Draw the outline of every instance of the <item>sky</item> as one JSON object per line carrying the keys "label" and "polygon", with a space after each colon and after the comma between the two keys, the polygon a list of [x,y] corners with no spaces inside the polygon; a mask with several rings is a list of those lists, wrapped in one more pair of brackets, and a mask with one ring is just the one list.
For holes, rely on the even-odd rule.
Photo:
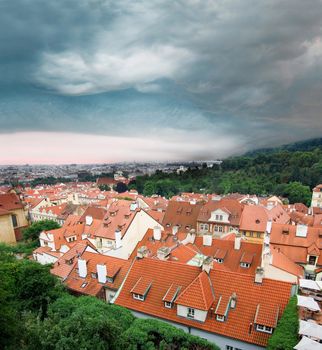
{"label": "sky", "polygon": [[316,0],[168,0],[120,0],[116,1],[94,0],[0,0],[0,164],[46,163],[50,164],[115,162],[124,161],[166,161],[213,160],[263,147],[272,147],[322,135],[322,0]]}

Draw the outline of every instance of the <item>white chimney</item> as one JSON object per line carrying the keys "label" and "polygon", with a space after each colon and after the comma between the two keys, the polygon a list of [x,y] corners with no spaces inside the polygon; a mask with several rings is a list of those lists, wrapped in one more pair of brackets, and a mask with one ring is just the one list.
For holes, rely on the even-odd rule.
{"label": "white chimney", "polygon": [[153,236],[154,240],[160,241],[161,239],[161,227],[157,226],[155,226],[153,230]]}
{"label": "white chimney", "polygon": [[235,236],[234,245],[234,249],[236,250],[240,250],[241,246],[241,234],[237,233]]}
{"label": "white chimney", "polygon": [[272,225],[272,221],[270,218],[267,222],[266,228],[266,232],[269,234],[271,233]]}
{"label": "white chimney", "polygon": [[205,271],[208,275],[210,271],[213,267],[213,258],[210,256],[206,256],[204,260],[203,259],[202,267],[202,271]]}
{"label": "white chimney", "polygon": [[261,284],[263,280],[264,274],[264,269],[261,267],[257,267],[256,270],[255,279],[255,283]]}
{"label": "white chimney", "polygon": [[230,302],[230,307],[233,309],[235,309],[237,301],[237,296],[235,292],[234,292],[231,297]]}
{"label": "white chimney", "polygon": [[172,230],[172,234],[175,235],[177,234],[178,230],[178,226],[176,225],[174,226],[173,226]]}
{"label": "white chimney", "polygon": [[115,248],[117,249],[121,247],[121,231],[117,229],[115,232]]}
{"label": "white chimney", "polygon": [[138,204],[136,202],[132,202],[130,205],[130,211],[134,211],[138,208]]}
{"label": "white chimney", "polygon": [[93,217],[91,216],[86,216],[85,219],[86,225],[89,226],[93,223]]}
{"label": "white chimney", "polygon": [[87,264],[86,260],[80,259],[79,257],[78,262],[78,269],[79,275],[81,278],[85,278],[87,275]]}
{"label": "white chimney", "polygon": [[296,229],[296,236],[299,237],[307,237],[308,227],[307,225],[299,224],[297,224]]}
{"label": "white chimney", "polygon": [[106,265],[102,264],[97,264],[97,268],[98,282],[101,283],[106,283],[107,270]]}
{"label": "white chimney", "polygon": [[212,235],[208,235],[207,234],[203,235],[203,245],[206,246],[211,246],[212,244]]}

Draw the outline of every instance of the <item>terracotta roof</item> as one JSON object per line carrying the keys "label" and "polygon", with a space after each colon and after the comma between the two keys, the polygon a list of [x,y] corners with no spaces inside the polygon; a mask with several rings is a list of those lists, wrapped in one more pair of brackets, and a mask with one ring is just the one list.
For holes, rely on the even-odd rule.
{"label": "terracotta roof", "polygon": [[176,300],[176,303],[182,305],[195,308],[201,310],[209,310],[210,307],[214,300],[214,296],[212,290],[209,278],[206,272],[202,271],[191,283],[184,291],[182,291]]}
{"label": "terracotta roof", "polygon": [[229,219],[230,225],[235,226],[239,226],[240,220],[244,205],[240,203],[237,199],[228,199],[224,198],[218,201],[210,201],[203,205],[202,209],[201,209],[198,217],[198,221],[203,222],[208,222],[210,218],[213,211],[220,209],[228,213],[229,215]]}
{"label": "terracotta roof", "polygon": [[264,325],[265,326],[275,328],[280,315],[279,311],[280,309],[278,305],[273,306],[263,303],[262,304],[258,304],[257,307],[254,322],[256,324]]}
{"label": "terracotta roof", "polygon": [[166,302],[174,302],[181,289],[181,286],[176,285],[178,284],[173,283],[169,288],[166,293],[162,300]]}
{"label": "terracotta roof", "polygon": [[140,277],[137,282],[131,290],[131,293],[142,295],[146,295],[146,294],[149,290],[151,287],[153,282],[150,278],[146,278]]}
{"label": "terracotta roof", "polygon": [[[209,276],[214,292],[215,298],[211,297],[211,290],[206,273],[201,273],[200,268],[176,262],[158,260],[148,258],[144,258],[135,261],[116,300],[117,304],[145,314],[209,332],[213,332],[228,337],[259,345],[265,347],[270,335],[256,331],[253,326],[258,303],[266,310],[272,310],[267,316],[268,320],[276,316],[276,306],[278,306],[281,315],[291,295],[292,284],[264,278],[262,284],[254,284],[254,276],[218,270],[211,270]],[[181,300],[187,304],[205,308],[209,306],[208,315],[205,322],[200,322],[186,318],[177,316],[176,307],[166,309],[163,304],[163,299],[173,282],[182,288],[174,304],[179,304]],[[229,309],[226,322],[218,322],[215,317],[211,317],[211,306],[217,304],[220,295],[226,300],[235,293],[238,297],[235,309]],[[153,281],[153,285],[143,302],[133,299],[130,292],[140,277],[146,278]],[[185,291],[189,285],[189,291]],[[214,303],[209,302],[214,300]]]}
{"label": "terracotta roof", "polygon": [[294,275],[295,276],[300,277],[304,276],[304,268],[301,266],[297,264],[284,254],[281,252],[279,248],[273,248],[272,250],[271,248],[272,260],[271,265]]}
{"label": "terracotta roof", "polygon": [[187,202],[183,202],[169,201],[162,223],[165,228],[169,228],[178,225],[180,232],[187,232],[191,229],[196,229],[198,216],[201,209],[201,204],[191,204]]}
{"label": "terracotta roof", "polygon": [[9,210],[22,209],[23,209],[23,205],[19,197],[14,193],[7,193],[5,194],[0,194],[0,209],[11,211]]}
{"label": "terracotta roof", "polygon": [[102,220],[106,214],[107,210],[103,208],[100,208],[92,206],[88,206],[83,214],[80,219],[80,221],[85,221],[86,217],[87,216],[91,216],[93,219]]}

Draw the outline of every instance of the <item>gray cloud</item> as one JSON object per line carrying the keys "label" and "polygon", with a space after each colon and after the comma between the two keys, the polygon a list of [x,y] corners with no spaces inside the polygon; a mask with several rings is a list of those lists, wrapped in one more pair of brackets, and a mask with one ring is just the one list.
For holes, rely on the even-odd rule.
{"label": "gray cloud", "polygon": [[[283,143],[322,135],[321,117],[322,45],[321,37],[322,19],[322,2],[318,0],[257,1],[253,0],[225,0],[129,1],[81,0],[77,1],[5,0],[0,3],[0,132],[5,133],[17,131],[63,131],[109,135],[143,136],[153,133],[164,140],[178,132],[186,133],[186,137],[193,137],[193,130],[204,135],[204,147],[196,153],[209,157],[216,152],[211,145],[217,135],[235,137],[239,146],[238,151],[227,145],[227,155],[241,150]],[[196,157],[192,149],[183,157]]]}

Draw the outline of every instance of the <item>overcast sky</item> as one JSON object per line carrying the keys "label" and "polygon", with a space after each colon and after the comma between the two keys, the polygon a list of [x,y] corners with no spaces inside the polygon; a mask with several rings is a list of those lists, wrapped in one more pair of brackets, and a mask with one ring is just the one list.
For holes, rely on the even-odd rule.
{"label": "overcast sky", "polygon": [[318,0],[215,0],[162,0],[119,0],[115,1],[95,0],[0,0],[0,164],[19,163],[84,163],[124,161],[216,159],[260,147],[279,145],[322,135],[322,1]]}

